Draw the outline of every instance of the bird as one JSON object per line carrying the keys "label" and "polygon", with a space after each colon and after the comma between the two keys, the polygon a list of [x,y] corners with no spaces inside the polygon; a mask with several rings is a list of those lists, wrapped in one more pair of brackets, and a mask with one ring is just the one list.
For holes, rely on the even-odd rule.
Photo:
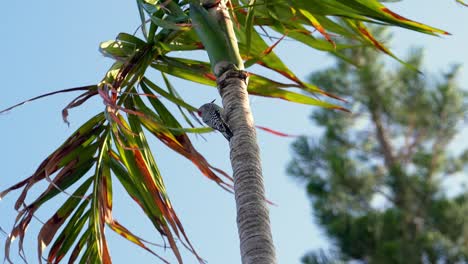
{"label": "bird", "polygon": [[208,103],[204,104],[198,109],[197,113],[202,119],[204,123],[215,130],[219,131],[229,142],[233,135],[233,134],[230,128],[226,122],[224,118],[223,112],[223,108],[214,103],[216,99]]}

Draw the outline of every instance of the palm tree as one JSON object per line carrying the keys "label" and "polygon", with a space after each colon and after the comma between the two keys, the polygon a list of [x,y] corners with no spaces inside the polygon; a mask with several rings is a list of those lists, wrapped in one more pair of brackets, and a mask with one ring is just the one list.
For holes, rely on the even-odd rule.
{"label": "palm tree", "polygon": [[[12,239],[19,238],[20,253],[26,230],[36,211],[62,191],[70,196],[43,226],[38,237],[39,262],[44,258],[53,263],[60,262],[68,252],[70,262],[77,260],[94,263],[111,263],[104,230],[105,225],[130,241],[159,257],[151,246],[115,220],[112,215],[112,180],[118,180],[148,217],[156,229],[168,243],[179,263],[183,263],[179,248],[182,244],[202,261],[193,248],[171,204],[161,175],[147,142],[147,135],[151,134],[170,148],[193,162],[203,174],[223,188],[235,194],[242,263],[276,263],[264,190],[254,123],[250,109],[247,94],[275,98],[333,109],[346,110],[334,104],[317,99],[316,94],[339,100],[341,99],[299,79],[274,53],[274,47],[285,37],[298,41],[312,48],[330,53],[344,60],[350,61],[340,51],[353,46],[338,43],[335,35],[356,40],[356,45],[370,45],[396,58],[384,45],[374,38],[364,23],[373,23],[398,26],[434,35],[449,33],[410,20],[394,13],[375,0],[348,0],[344,1],[302,0],[194,0],[190,1],[170,0],[136,0],[141,20],[141,37],[121,32],[116,39],[101,43],[101,52],[116,61],[97,85],[67,89],[51,93],[84,91],[63,110],[63,118],[67,123],[68,110],[79,106],[95,95],[101,97],[106,108],[86,122],[42,162],[31,176],[0,193],[0,199],[12,190],[23,189],[15,205],[18,215],[5,245],[5,255],[8,262]],[[221,95],[227,121],[234,135],[230,142],[233,177],[214,167],[192,146],[188,133],[210,133],[210,128],[196,126],[196,108],[181,97],[166,76],[171,75],[194,82],[217,87]],[[245,70],[256,63],[288,79],[288,83],[279,82]],[[32,186],[45,179],[50,184],[32,203],[26,203],[25,198]],[[167,108],[161,97],[177,105],[188,127],[184,127]],[[207,50],[209,62],[189,59],[190,51]],[[151,70],[161,72],[163,84],[156,83],[145,74]],[[306,94],[289,91],[287,87],[301,88]],[[181,51],[186,57],[172,56],[173,51]],[[262,36],[275,40],[270,47]],[[47,257],[42,256],[44,248],[50,246]],[[312,36],[315,29],[322,37]]]}

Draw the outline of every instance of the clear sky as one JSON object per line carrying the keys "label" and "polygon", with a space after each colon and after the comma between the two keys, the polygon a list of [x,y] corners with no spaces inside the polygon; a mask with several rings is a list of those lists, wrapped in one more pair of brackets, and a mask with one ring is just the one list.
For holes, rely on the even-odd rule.
{"label": "clear sky", "polygon": [[[114,0],[100,0],[66,1],[52,0],[48,1],[0,1],[0,49],[2,56],[0,67],[1,86],[0,110],[19,101],[54,90],[98,83],[112,62],[98,53],[98,44],[102,41],[113,39],[120,32],[132,33],[138,25],[139,17],[134,1]],[[236,264],[240,262],[234,202],[233,197],[202,176],[190,162],[170,151],[157,141],[153,141],[152,147],[166,183],[173,205],[198,253],[210,263]],[[30,175],[44,158],[60,144],[84,121],[103,108],[101,100],[95,99],[70,112],[71,127],[61,121],[61,110],[75,95],[67,94],[53,97],[26,105],[0,117],[1,144],[0,157],[0,190]],[[308,250],[326,246],[327,242],[321,233],[312,223],[312,212],[303,186],[285,174],[285,168],[290,158],[290,139],[279,138],[259,131],[258,135],[264,169],[264,175],[268,198],[279,205],[271,208],[272,227],[279,263],[298,263],[301,256]],[[391,9],[405,16],[451,32],[452,36],[434,37],[404,30],[395,30],[392,50],[403,58],[408,48],[415,45],[426,47],[426,68],[434,73],[443,70],[451,63],[468,63],[467,43],[468,10],[451,0],[439,1],[425,1],[408,0],[388,5]],[[306,134],[317,136],[319,131],[307,121],[312,107],[253,97],[251,103],[257,124],[266,126],[293,134]],[[160,237],[127,195],[120,195],[124,190],[115,183],[114,194],[114,215],[121,223],[148,240],[158,242]],[[331,64],[333,60],[316,51],[306,49],[289,41],[283,41],[276,50],[290,68],[304,78],[312,71]],[[157,263],[157,259],[111,232],[107,232],[113,263]],[[194,143],[212,164],[230,172],[228,145],[220,134],[205,135],[207,142],[200,138],[193,138]],[[194,105],[199,105],[218,97],[215,89],[174,80],[174,85],[186,100]],[[13,204],[19,193],[12,193],[0,202],[0,226],[9,231],[15,216]],[[30,262],[36,263],[36,242],[38,222],[33,220],[25,246]],[[37,215],[43,220],[47,220],[51,211],[60,204],[51,204]],[[467,67],[462,70],[461,84],[467,88]],[[3,258],[4,237],[0,237],[0,258]],[[197,263],[186,251],[185,256],[186,263]],[[162,254],[172,261],[171,253]],[[44,187],[43,183],[37,190]]]}

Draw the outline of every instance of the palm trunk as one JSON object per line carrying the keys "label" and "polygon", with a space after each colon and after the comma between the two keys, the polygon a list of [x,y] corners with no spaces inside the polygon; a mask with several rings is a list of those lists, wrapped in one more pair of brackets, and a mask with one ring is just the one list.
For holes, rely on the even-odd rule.
{"label": "palm trunk", "polygon": [[191,5],[191,18],[196,31],[209,55],[213,71],[217,77],[218,88],[222,98],[225,118],[233,133],[230,143],[230,155],[234,181],[234,188],[237,211],[237,221],[240,245],[242,264],[276,264],[275,250],[272,239],[268,209],[265,197],[261,165],[254,123],[249,104],[247,89],[248,79],[248,74],[243,70],[244,66],[238,50],[238,46],[230,16],[226,6],[226,1],[206,0],[202,1],[204,8],[195,4]]}
{"label": "palm trunk", "polygon": [[266,203],[259,152],[253,118],[250,110],[247,89],[247,73],[234,69],[230,69],[218,78],[218,85],[223,101],[223,105],[225,110],[227,121],[232,130],[234,135],[230,141],[230,155],[234,178],[234,188],[237,211],[237,222],[240,241],[240,246],[242,261],[243,264],[271,264],[276,263],[274,246],[272,240],[268,208]]}

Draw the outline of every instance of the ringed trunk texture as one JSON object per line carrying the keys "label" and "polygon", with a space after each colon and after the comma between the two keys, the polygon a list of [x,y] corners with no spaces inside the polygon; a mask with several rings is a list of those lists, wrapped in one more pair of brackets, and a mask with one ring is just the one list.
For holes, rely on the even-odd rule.
{"label": "ringed trunk texture", "polygon": [[233,171],[235,196],[237,211],[237,222],[240,241],[241,258],[243,264],[275,264],[276,260],[269,219],[269,213],[266,201],[263,182],[261,163],[259,153],[256,137],[256,133],[252,115],[250,110],[249,101],[247,90],[248,78],[248,73],[231,66],[228,70],[218,77],[218,87],[223,101],[224,113],[227,122],[234,134],[230,141],[230,157]]}
{"label": "ringed trunk texture", "polygon": [[234,188],[237,211],[237,220],[242,264],[275,264],[276,260],[269,219],[269,214],[265,196],[259,152],[253,119],[250,109],[247,90],[248,75],[244,70],[243,60],[240,55],[237,41],[230,15],[226,5],[228,0],[201,0],[200,2],[194,1],[190,3],[190,15],[195,29],[209,56],[213,72],[217,78],[218,89],[222,98],[224,110],[223,115],[225,120],[233,132],[233,136],[230,140],[230,155],[234,181]]}

